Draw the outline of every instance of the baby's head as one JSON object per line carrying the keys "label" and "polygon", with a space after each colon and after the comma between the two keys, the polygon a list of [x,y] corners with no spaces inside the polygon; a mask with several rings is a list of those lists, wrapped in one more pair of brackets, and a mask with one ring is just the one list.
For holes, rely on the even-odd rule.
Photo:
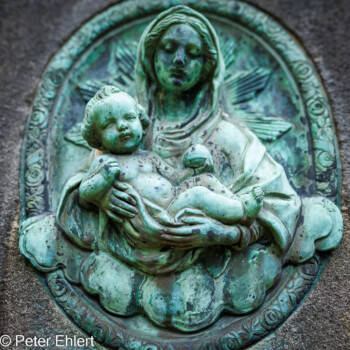
{"label": "baby's head", "polygon": [[132,153],[137,150],[149,124],[149,120],[142,107],[132,98],[127,94],[115,87],[106,85],[100,89],[92,99],[87,104],[81,130],[82,135],[91,147],[104,151],[117,154],[128,153]]}

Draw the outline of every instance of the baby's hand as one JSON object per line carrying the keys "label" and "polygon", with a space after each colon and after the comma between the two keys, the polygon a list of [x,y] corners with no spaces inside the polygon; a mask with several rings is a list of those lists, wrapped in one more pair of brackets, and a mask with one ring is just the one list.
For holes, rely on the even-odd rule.
{"label": "baby's hand", "polygon": [[99,160],[99,165],[100,171],[105,180],[109,183],[112,184],[116,178],[117,178],[120,173],[120,166],[117,160],[112,158],[105,160],[101,157]]}
{"label": "baby's hand", "polygon": [[204,145],[202,139],[197,139],[192,141],[191,145],[185,153],[183,159],[185,167],[192,168],[195,170],[195,174],[197,175],[210,172],[213,170],[213,160],[212,156],[209,151]]}

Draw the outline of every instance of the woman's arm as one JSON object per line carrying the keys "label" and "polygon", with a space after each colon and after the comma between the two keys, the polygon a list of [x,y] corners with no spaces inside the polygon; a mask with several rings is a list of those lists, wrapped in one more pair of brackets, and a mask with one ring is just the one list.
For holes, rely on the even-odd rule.
{"label": "woman's arm", "polygon": [[188,216],[181,219],[184,224],[180,227],[168,228],[162,232],[161,238],[164,243],[170,246],[185,249],[189,249],[199,247],[206,247],[214,245],[224,245],[231,246],[236,244],[240,241],[241,233],[239,226],[235,225],[229,226],[207,217],[203,216]]}
{"label": "woman's arm", "polygon": [[186,225],[176,228],[170,228],[164,231],[161,237],[163,243],[170,246],[182,249],[190,249],[200,247],[206,247],[216,245],[221,245],[230,246],[236,250],[243,250],[251,244],[257,241],[260,237],[263,230],[261,226],[256,222],[250,226],[234,225],[230,226],[221,224],[209,218],[189,217],[185,220],[183,219]]}

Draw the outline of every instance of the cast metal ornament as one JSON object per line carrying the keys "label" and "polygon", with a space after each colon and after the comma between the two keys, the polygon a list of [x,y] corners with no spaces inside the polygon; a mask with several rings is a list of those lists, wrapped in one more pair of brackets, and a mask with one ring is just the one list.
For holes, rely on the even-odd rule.
{"label": "cast metal ornament", "polygon": [[340,212],[340,166],[330,107],[324,89],[312,63],[296,40],[278,23],[260,10],[240,1],[141,1],[122,2],[97,15],[76,32],[49,64],[41,82],[28,123],[24,145],[22,169],[20,249],[43,277],[53,298],[63,311],[80,329],[108,349],[242,349],[258,341],[279,326],[300,303],[313,284],[327,258],[326,252],[338,247],[342,236],[342,218]]}

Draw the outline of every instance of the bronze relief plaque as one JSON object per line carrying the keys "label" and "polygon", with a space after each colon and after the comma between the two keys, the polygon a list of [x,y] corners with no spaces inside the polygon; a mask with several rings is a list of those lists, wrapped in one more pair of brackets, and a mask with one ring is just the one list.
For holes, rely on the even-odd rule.
{"label": "bronze relief plaque", "polygon": [[316,280],[321,266],[328,260],[326,253],[339,245],[342,235],[342,218],[340,212],[340,166],[330,107],[319,77],[304,50],[291,34],[267,14],[241,1],[154,1],[124,1],[94,17],[73,35],[51,61],[42,79],[28,124],[24,146],[22,170],[22,223],[20,231],[20,250],[40,273],[56,303],[80,329],[108,349],[242,349],[258,341],[279,326],[300,304]]}

